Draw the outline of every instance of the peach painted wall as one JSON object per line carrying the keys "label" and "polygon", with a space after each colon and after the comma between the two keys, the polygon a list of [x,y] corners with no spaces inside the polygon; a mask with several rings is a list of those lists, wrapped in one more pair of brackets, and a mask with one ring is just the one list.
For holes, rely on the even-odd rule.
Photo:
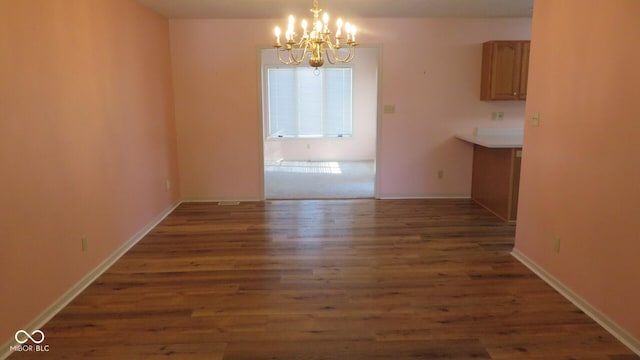
{"label": "peach painted wall", "polygon": [[[378,190],[381,197],[470,196],[472,146],[454,138],[457,132],[471,132],[476,126],[523,126],[524,102],[480,102],[479,97],[481,57],[481,43],[488,40],[505,39],[530,39],[530,18],[454,19],[357,19],[361,43],[382,46],[381,103],[395,105],[396,113],[382,115],[378,136]],[[264,20],[180,20],[170,20],[175,100],[182,196],[186,198],[211,199],[254,199],[262,197],[262,146],[258,63],[259,47],[270,47],[273,25],[282,23],[284,19]],[[499,123],[490,121],[492,111],[504,111],[506,120]],[[444,170],[444,180],[437,179],[438,170]]]}
{"label": "peach painted wall", "polygon": [[[12,339],[16,331],[28,324],[124,243],[178,200],[177,188],[166,192],[165,179],[178,183],[171,80],[168,21],[130,0],[41,0],[37,1],[3,0],[0,4],[0,162],[2,170],[0,212],[0,275],[0,344]],[[81,252],[81,239],[85,235],[88,239],[88,251]]]}
{"label": "peach painted wall", "polygon": [[[353,66],[353,136],[341,138],[293,139],[267,139],[267,123],[263,125],[265,141],[264,146],[264,155],[267,160],[340,160],[348,161],[355,160],[374,160],[376,155],[377,110],[378,90],[378,61],[380,49],[359,47],[357,51],[357,55],[350,64]],[[263,65],[280,65],[276,54],[275,49],[262,49],[261,56]],[[268,111],[265,100],[263,102],[264,112]]]}
{"label": "peach painted wall", "polygon": [[258,46],[264,33],[262,27],[267,24],[251,20],[170,20],[175,108],[179,162],[181,181],[181,197],[188,199],[261,199],[263,191],[262,183],[262,141],[259,99]]}
{"label": "peach painted wall", "polygon": [[[640,201],[640,95],[640,50],[636,45],[640,35],[638,20],[640,2],[635,0],[535,0],[527,111],[529,117],[536,111],[540,114],[540,127],[526,124],[516,241],[516,248],[635,337],[640,340],[640,283],[640,231],[638,225],[638,205]],[[559,235],[561,243],[559,254],[553,251],[553,239]]]}

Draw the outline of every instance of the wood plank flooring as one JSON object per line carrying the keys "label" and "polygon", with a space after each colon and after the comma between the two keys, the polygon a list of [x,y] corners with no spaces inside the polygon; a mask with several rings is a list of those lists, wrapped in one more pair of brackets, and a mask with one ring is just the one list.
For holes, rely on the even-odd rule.
{"label": "wood plank flooring", "polygon": [[224,206],[213,203],[184,203],[44,327],[49,353],[15,353],[9,359],[212,359],[216,360],[453,359],[639,359],[618,341],[510,256],[514,238],[515,225],[502,222],[470,200],[320,200],[241,203],[236,206]]}

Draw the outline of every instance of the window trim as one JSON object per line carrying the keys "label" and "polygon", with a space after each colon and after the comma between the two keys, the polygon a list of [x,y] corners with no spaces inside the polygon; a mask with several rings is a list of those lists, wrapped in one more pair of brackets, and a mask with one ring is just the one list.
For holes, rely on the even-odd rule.
{"label": "window trim", "polygon": [[[264,109],[263,113],[264,135],[266,140],[289,140],[312,139],[346,139],[354,137],[354,105],[355,101],[354,90],[354,84],[355,72],[353,64],[325,65],[322,70],[334,68],[343,69],[349,69],[350,78],[350,94],[351,98],[350,115],[350,122],[351,132],[343,134],[335,134],[293,135],[271,134],[270,108],[269,69],[286,69],[287,67],[275,64],[265,64],[263,68],[262,84],[263,104]],[[292,66],[289,68],[306,68],[313,69],[309,66],[301,66]],[[325,125],[327,120],[323,120]],[[296,119],[297,123],[300,120]]]}

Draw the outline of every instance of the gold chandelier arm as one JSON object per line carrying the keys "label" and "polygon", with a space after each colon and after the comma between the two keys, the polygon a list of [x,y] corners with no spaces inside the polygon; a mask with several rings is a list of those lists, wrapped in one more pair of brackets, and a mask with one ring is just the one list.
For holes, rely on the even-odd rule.
{"label": "gold chandelier arm", "polygon": [[305,58],[308,50],[307,47],[293,47],[289,52],[289,58],[292,62],[294,64],[300,64]]}
{"label": "gold chandelier arm", "polygon": [[[292,50],[289,50],[277,48],[276,50],[278,59],[282,64],[289,65],[296,65],[301,63],[304,58],[304,56],[303,56],[298,60],[294,58],[292,54]],[[281,54],[281,52],[285,52],[286,50],[287,54],[287,60],[282,59]]]}
{"label": "gold chandelier arm", "polygon": [[342,58],[340,55],[340,49],[345,49],[345,47],[336,48],[331,42],[327,42],[327,48],[325,52],[327,56],[327,60],[332,64],[339,63],[345,63],[349,62],[354,58],[355,54],[355,46],[347,46],[348,52]]}
{"label": "gold chandelier arm", "polygon": [[327,61],[331,64],[335,64],[336,63],[333,56],[330,56],[329,53],[330,52],[329,49],[325,49],[325,53]]}

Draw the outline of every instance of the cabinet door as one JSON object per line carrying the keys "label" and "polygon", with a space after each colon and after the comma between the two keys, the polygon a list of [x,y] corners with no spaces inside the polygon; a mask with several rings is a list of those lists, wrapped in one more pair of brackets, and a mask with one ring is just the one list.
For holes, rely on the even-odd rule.
{"label": "cabinet door", "polygon": [[481,85],[481,100],[525,100],[526,96],[529,50],[529,41],[491,41],[483,44],[482,74]]}
{"label": "cabinet door", "polygon": [[474,145],[473,157],[472,182],[471,196],[473,200],[489,210],[505,221],[509,220],[510,216],[511,182],[512,176],[511,166],[512,162],[512,149],[508,148],[489,148],[478,145]]}
{"label": "cabinet door", "polygon": [[512,99],[517,96],[516,91],[518,88],[518,80],[520,73],[520,47],[519,43],[511,42],[506,43],[495,43],[494,46],[492,66],[492,98],[497,99]]}
{"label": "cabinet door", "polygon": [[518,95],[518,100],[526,100],[527,90],[528,76],[529,60],[530,46],[530,42],[526,41],[527,42],[522,42],[521,49],[521,57],[520,76]]}
{"label": "cabinet door", "polygon": [[476,202],[506,221],[516,220],[517,212],[522,148],[489,148],[474,144],[473,159],[471,197]]}
{"label": "cabinet door", "polygon": [[521,160],[522,154],[522,148],[513,149],[512,174],[511,189],[510,212],[510,216],[509,220],[516,220],[517,216],[519,194],[520,184]]}

